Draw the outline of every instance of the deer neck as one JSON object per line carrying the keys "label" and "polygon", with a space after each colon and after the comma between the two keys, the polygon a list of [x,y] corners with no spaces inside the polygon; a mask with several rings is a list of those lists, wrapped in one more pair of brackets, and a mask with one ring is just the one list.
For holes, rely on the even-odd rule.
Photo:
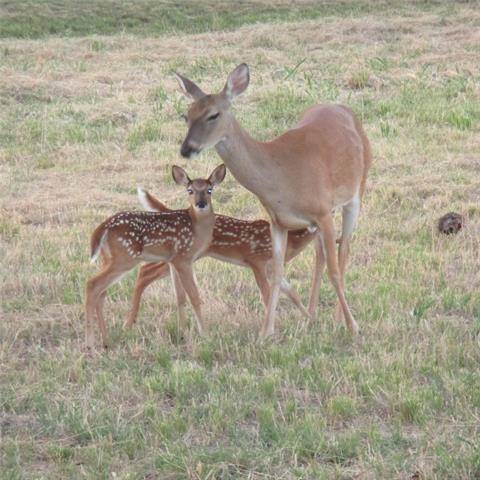
{"label": "deer neck", "polygon": [[243,186],[260,197],[260,193],[265,186],[266,181],[271,182],[271,167],[269,168],[271,161],[267,151],[265,143],[253,139],[245,129],[244,130],[232,115],[230,117],[226,130],[226,134],[222,140],[215,146],[217,152],[233,175]]}

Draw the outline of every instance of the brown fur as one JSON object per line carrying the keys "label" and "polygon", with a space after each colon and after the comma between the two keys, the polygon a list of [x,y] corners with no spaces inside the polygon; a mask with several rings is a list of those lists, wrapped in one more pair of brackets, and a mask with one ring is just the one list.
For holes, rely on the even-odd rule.
{"label": "brown fur", "polygon": [[[270,288],[267,280],[268,264],[272,258],[272,250],[269,223],[264,220],[247,221],[216,214],[212,240],[208,248],[201,256],[210,256],[226,262],[235,264],[250,268],[254,273],[255,279],[260,290],[265,307],[267,307]],[[138,275],[132,301],[132,307],[125,325],[130,326],[136,321],[142,294],[146,287],[156,280],[168,276],[168,270],[164,263],[155,264],[150,263],[141,267]],[[290,260],[300,253],[311,241],[316,234],[305,229],[289,232],[286,261]],[[148,192],[142,190],[140,198],[142,205],[150,211],[169,212],[169,208]],[[301,303],[299,295],[284,278],[281,289],[308,319],[309,314]]]}
{"label": "brown fur", "polygon": [[[273,140],[265,142],[256,141],[239,125],[230,110],[230,103],[247,88],[249,81],[248,65],[242,64],[232,71],[222,92],[206,96],[193,82],[179,77],[182,87],[194,100],[187,113],[188,131],[181,148],[181,154],[186,157],[213,146],[236,179],[259,198],[271,218],[272,241],[274,246],[272,285],[269,303],[261,332],[261,338],[273,334],[275,313],[283,272],[288,230],[316,226],[319,230],[313,279],[309,307],[312,315],[316,308],[321,275],[326,262],[330,279],[336,291],[340,307],[337,311],[337,318],[344,318],[349,329],[355,333],[358,329],[345,298],[343,280],[348,256],[350,239],[356,222],[372,158],[369,142],[359,121],[349,108],[339,105],[314,105],[305,112],[296,126]],[[338,257],[335,250],[335,233],[331,211],[337,207],[342,207],[344,219]]]}
{"label": "brown fur", "polygon": [[[119,212],[106,220],[92,233],[91,244],[92,260],[100,253],[103,259],[103,270],[87,282],[86,291],[86,347],[92,347],[94,342],[93,325],[95,317],[101,331],[103,343],[106,347],[107,328],[103,317],[103,304],[107,288],[140,263],[153,260],[165,262],[169,264],[175,284],[180,285],[187,292],[195,312],[199,334],[204,330],[199,296],[194,277],[192,266],[194,261],[203,254],[211,242],[215,218],[211,203],[211,189],[223,181],[225,174],[225,166],[218,166],[209,178],[190,180],[181,167],[173,167],[172,172],[176,182],[186,187],[190,204],[188,209],[165,212]],[[179,305],[180,321],[184,323],[184,307]]]}

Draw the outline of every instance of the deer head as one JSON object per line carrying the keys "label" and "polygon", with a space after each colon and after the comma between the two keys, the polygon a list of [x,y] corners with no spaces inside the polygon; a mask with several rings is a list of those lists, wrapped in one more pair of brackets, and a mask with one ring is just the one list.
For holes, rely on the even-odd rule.
{"label": "deer head", "polygon": [[230,74],[222,91],[216,94],[206,94],[192,81],[178,74],[176,76],[183,93],[193,101],[184,117],[188,126],[188,132],[181,146],[181,155],[186,158],[190,158],[205,149],[216,145],[225,138],[231,118],[230,108],[231,104],[236,97],[245,91],[249,83],[249,70],[247,65],[243,63],[235,68]]}

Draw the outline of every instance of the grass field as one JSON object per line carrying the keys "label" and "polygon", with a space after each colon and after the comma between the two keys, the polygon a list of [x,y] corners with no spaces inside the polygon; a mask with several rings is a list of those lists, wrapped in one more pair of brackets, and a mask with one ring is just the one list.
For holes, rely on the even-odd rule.
{"label": "grass field", "polygon": [[[209,479],[480,479],[480,8],[477,2],[288,2],[279,0],[242,2],[233,11],[230,2],[102,2],[66,0],[0,1],[0,479]],[[221,89],[229,71],[242,60],[249,64],[252,76],[249,89],[234,107],[240,121],[255,137],[267,140],[292,125],[305,107],[315,102],[340,102],[352,107],[363,121],[373,147],[374,159],[347,278],[347,296],[363,333],[355,339],[333,320],[335,297],[328,281],[322,286],[319,319],[307,328],[295,309],[283,300],[278,313],[277,336],[263,345],[256,340],[263,309],[251,272],[206,259],[195,266],[211,333],[201,340],[193,329],[179,333],[171,288],[166,280],[147,290],[137,327],[127,333],[121,330],[135,278],[133,274],[113,288],[106,306],[112,349],[86,356],[83,350],[83,288],[97,267],[88,264],[89,234],[100,221],[117,210],[140,208],[134,192],[140,184],[174,207],[185,206],[184,193],[171,180],[170,166],[177,162],[194,175],[203,176],[221,161],[213,150],[188,163],[179,157],[179,146],[187,128],[180,116],[187,106],[171,73],[176,69],[210,91]],[[257,201],[229,175],[214,197],[216,211],[246,218],[266,217]],[[307,301],[313,253],[310,248],[288,267],[288,277]],[[440,237],[436,232],[436,218],[452,210],[465,214],[467,227],[455,237]]]}

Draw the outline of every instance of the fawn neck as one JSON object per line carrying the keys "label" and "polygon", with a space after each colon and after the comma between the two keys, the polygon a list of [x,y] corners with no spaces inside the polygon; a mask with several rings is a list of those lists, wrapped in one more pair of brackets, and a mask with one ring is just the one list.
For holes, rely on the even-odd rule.
{"label": "fawn neck", "polygon": [[206,211],[198,211],[194,206],[190,206],[187,210],[191,220],[192,224],[193,241],[192,250],[195,254],[204,252],[209,246],[212,240],[213,232],[215,221],[215,216],[212,206]]}

